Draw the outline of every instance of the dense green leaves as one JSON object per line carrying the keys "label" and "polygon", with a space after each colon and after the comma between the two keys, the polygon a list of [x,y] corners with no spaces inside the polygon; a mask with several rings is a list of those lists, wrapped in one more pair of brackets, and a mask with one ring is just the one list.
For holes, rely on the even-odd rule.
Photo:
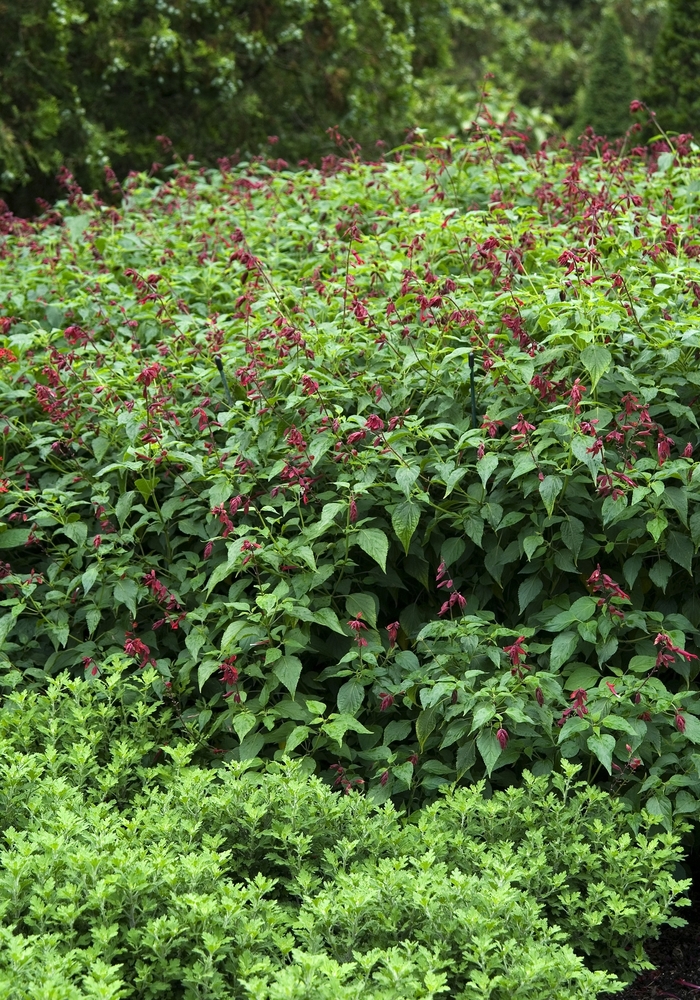
{"label": "dense green leaves", "polygon": [[[2,412],[0,677],[7,690],[41,686],[65,669],[86,677],[141,672],[154,705],[196,749],[199,762],[308,757],[327,778],[338,763],[374,800],[424,801],[457,779],[512,786],[528,766],[543,774],[578,760],[596,782],[611,783],[636,810],[652,797],[692,815],[687,796],[700,801],[700,758],[693,720],[699,716],[696,646],[700,607],[694,595],[700,544],[696,353],[698,263],[692,226],[698,166],[694,152],[683,153],[683,182],[654,171],[655,154],[589,156],[556,146],[527,159],[511,131],[483,120],[469,143],[407,147],[402,158],[367,166],[349,159],[296,173],[256,164],[209,173],[179,166],[166,183],[132,177],[119,214],[76,192],[51,224],[6,224],[0,282]],[[474,355],[477,426],[472,422],[470,353]]]}
{"label": "dense green leaves", "polygon": [[[668,800],[655,796],[652,813],[630,817],[616,798],[575,780],[576,767],[550,779],[525,773],[523,787],[485,797],[483,785],[454,791],[408,819],[391,805],[375,806],[352,787],[339,794],[346,773],[338,769],[335,791],[309,774],[301,761],[263,766],[255,760],[203,769],[189,765],[196,746],[176,740],[157,750],[161,737],[142,675],[130,682],[124,675],[70,682],[64,674],[40,694],[12,694],[0,710],[0,786],[2,790],[3,877],[0,881],[0,990],[77,998],[168,995],[183,1000],[206,988],[212,1000],[279,997],[281,984],[313,1000],[422,1000],[441,984],[449,995],[479,996],[487,981],[494,997],[522,996],[524,1000],[593,1000],[598,993],[622,988],[610,971],[626,976],[649,965],[641,944],[669,919],[688,883],[674,880],[683,823],[675,834],[648,835]],[[241,713],[236,728],[248,745],[250,719]],[[389,971],[401,978],[387,989]]]}

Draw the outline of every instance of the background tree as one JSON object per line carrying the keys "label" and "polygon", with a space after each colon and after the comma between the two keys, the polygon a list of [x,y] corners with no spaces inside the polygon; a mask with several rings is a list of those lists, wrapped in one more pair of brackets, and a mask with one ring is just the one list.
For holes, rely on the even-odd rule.
{"label": "background tree", "polygon": [[625,39],[620,22],[614,12],[607,12],[602,19],[599,37],[590,68],[583,107],[578,125],[578,132],[589,126],[598,134],[613,138],[621,137],[631,124],[629,104],[634,95],[634,83],[626,50]]}
{"label": "background tree", "polygon": [[647,102],[657,113],[663,128],[685,132],[700,133],[700,0],[669,0],[668,13],[654,55],[651,86],[647,95]]}

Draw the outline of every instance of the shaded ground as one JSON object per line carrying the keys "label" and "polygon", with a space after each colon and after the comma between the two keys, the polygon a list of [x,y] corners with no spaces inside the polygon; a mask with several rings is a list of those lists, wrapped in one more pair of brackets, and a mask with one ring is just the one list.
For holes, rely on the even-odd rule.
{"label": "shaded ground", "polygon": [[649,942],[645,947],[650,960],[658,967],[654,970],[644,973],[622,993],[615,995],[622,1000],[648,1000],[652,998],[674,998],[678,1000],[700,1000],[700,867],[696,849],[693,867],[694,884],[691,892],[692,906],[678,911],[688,922],[687,926],[679,928],[664,928],[658,940]]}

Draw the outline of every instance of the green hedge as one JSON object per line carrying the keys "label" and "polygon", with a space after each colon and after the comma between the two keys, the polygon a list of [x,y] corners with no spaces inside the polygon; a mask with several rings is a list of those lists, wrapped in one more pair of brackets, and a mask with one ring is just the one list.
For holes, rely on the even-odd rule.
{"label": "green hedge", "polygon": [[[458,790],[408,820],[390,804],[377,807],[360,794],[334,792],[299,762],[276,765],[234,764],[207,770],[186,766],[195,746],[176,743],[162,747],[172,762],[147,765],[144,715],[151,715],[139,684],[118,690],[102,681],[72,681],[63,675],[44,694],[16,693],[0,710],[0,786],[3,848],[0,881],[0,988],[6,998],[271,998],[402,998],[450,997],[537,1000],[586,998],[621,987],[608,973],[588,971],[573,949],[593,966],[625,974],[648,966],[641,943],[656,934],[689,882],[675,882],[672,872],[681,854],[677,835],[648,833],[654,817],[639,817],[635,834],[620,801],[575,779],[574,766],[550,780],[526,775],[523,787],[484,798],[482,786]],[[126,792],[127,774],[141,786]]]}

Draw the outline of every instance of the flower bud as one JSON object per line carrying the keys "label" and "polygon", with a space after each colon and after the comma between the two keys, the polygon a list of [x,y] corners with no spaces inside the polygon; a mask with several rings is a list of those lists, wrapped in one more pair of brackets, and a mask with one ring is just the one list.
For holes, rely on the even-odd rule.
{"label": "flower bud", "polygon": [[496,734],[496,737],[499,743],[502,750],[505,750],[507,746],[509,738],[508,732],[504,728],[499,728]]}

